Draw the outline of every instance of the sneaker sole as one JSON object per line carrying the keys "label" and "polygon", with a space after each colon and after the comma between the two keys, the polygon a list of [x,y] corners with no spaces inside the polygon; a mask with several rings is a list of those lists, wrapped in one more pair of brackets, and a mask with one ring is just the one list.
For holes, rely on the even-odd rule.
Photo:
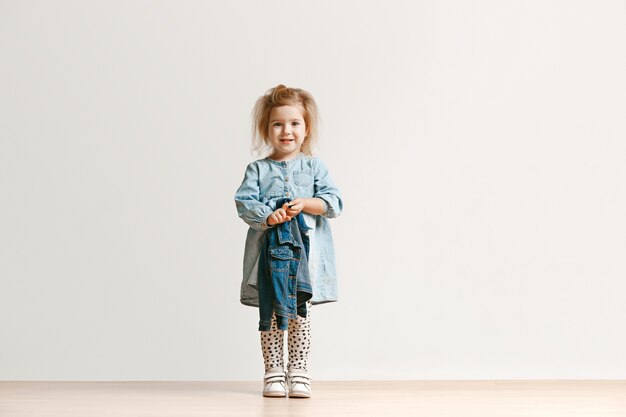
{"label": "sneaker sole", "polygon": [[286,393],[276,392],[263,392],[263,396],[266,397],[286,397]]}
{"label": "sneaker sole", "polygon": [[302,392],[290,392],[289,395],[290,398],[310,398],[311,396],[311,394],[310,393]]}

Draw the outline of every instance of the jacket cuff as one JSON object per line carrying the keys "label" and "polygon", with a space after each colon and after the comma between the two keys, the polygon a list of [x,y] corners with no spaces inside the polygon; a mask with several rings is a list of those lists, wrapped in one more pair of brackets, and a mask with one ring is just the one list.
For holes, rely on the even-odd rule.
{"label": "jacket cuff", "polygon": [[329,205],[324,199],[320,198],[323,204],[323,210],[321,214],[319,215],[323,216],[326,216],[328,212],[329,206]]}
{"label": "jacket cuff", "polygon": [[260,226],[262,230],[266,230],[275,226],[276,225],[269,225],[268,226],[267,221],[269,217],[272,213],[270,213],[270,214],[263,218],[260,223]]}
{"label": "jacket cuff", "polygon": [[324,202],[324,210],[322,214],[320,214],[324,217],[328,218],[332,218],[337,217],[339,213],[338,212],[333,205],[333,200],[337,200],[337,198],[333,196],[329,196],[324,195],[320,196],[316,196],[319,198]]}

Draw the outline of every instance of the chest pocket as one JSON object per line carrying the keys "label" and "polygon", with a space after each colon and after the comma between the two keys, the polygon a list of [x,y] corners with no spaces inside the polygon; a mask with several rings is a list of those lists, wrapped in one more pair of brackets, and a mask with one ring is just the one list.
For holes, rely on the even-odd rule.
{"label": "chest pocket", "polygon": [[306,187],[312,185],[313,181],[313,174],[311,170],[304,170],[300,171],[294,171],[294,181],[296,185],[302,187]]}
{"label": "chest pocket", "polygon": [[291,249],[284,247],[277,247],[279,248],[270,249],[271,260],[270,261],[270,266],[273,271],[282,272],[289,272],[290,260],[294,258],[294,254]]}

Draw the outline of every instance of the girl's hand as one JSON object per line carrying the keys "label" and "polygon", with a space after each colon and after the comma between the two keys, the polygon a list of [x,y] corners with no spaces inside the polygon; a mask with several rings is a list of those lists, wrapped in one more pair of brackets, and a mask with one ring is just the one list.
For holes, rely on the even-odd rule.
{"label": "girl's hand", "polygon": [[293,217],[297,216],[304,208],[305,206],[305,199],[303,198],[297,198],[293,200],[292,200],[286,208],[286,212],[288,216]]}
{"label": "girl's hand", "polygon": [[291,220],[291,216],[286,212],[287,204],[286,202],[282,207],[278,209],[271,213],[267,220],[267,224],[271,226],[285,222]]}

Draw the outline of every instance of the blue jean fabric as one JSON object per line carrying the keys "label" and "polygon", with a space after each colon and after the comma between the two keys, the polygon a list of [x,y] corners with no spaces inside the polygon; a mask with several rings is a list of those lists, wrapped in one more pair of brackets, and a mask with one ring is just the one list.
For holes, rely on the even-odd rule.
{"label": "blue jean fabric", "polygon": [[256,160],[247,166],[243,180],[235,195],[235,202],[239,217],[249,226],[245,243],[240,298],[242,304],[259,308],[259,299],[257,281],[260,250],[267,230],[277,226],[267,226],[267,218],[277,207],[277,201],[286,198],[319,198],[325,202],[325,210],[321,215],[303,214],[308,226],[314,228],[308,233],[315,236],[311,241],[311,255],[308,259],[310,276],[313,287],[312,305],[338,301],[338,292],[336,260],[330,220],[340,215],[343,209],[343,199],[324,162],[318,157],[311,157],[301,154],[291,161],[277,161],[267,158]]}
{"label": "blue jean fabric", "polygon": [[[288,330],[288,319],[294,319],[298,315],[305,318],[307,313],[306,302],[313,297],[313,291],[308,270],[309,240],[307,233],[309,229],[302,215],[298,214],[295,219],[280,224],[266,231],[259,259],[258,276],[259,308],[260,317],[259,326],[259,331],[267,331],[271,329],[272,316],[276,312],[277,327],[281,330]],[[283,199],[278,202],[277,207],[281,206],[290,199]]]}

